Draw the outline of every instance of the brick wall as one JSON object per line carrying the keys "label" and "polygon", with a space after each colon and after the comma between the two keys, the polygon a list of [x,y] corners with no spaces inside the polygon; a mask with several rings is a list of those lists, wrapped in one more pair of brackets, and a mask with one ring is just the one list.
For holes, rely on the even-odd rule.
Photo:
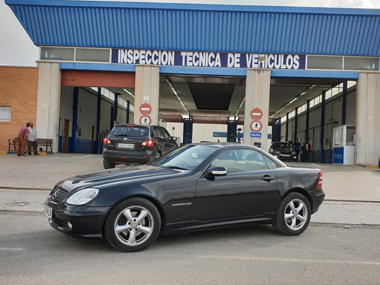
{"label": "brick wall", "polygon": [[[11,118],[10,122],[0,122],[0,151],[8,151],[8,139],[16,137],[21,127],[26,124],[27,121],[31,121],[36,122],[37,102],[38,76],[38,67],[16,67],[0,66],[0,106],[5,107],[11,107]],[[36,127],[38,133],[38,125]]]}

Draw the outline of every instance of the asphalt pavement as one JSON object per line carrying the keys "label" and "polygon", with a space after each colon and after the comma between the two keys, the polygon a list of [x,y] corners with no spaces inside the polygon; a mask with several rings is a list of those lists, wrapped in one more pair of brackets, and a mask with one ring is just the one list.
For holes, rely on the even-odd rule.
{"label": "asphalt pavement", "polygon": [[[0,211],[10,211],[43,212],[43,204],[49,193],[56,183],[68,177],[103,169],[101,155],[83,154],[68,154],[58,153],[46,155],[19,157],[13,154],[0,155]],[[323,188],[326,194],[326,199],[317,213],[312,216],[311,223],[318,223],[341,224],[345,226],[356,225],[380,225],[380,170],[356,166],[293,162],[287,164],[291,166],[320,168],[323,174]]]}

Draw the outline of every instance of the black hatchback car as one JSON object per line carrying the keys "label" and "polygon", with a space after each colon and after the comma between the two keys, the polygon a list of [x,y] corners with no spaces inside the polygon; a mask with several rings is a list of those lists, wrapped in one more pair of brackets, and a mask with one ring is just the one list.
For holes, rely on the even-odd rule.
{"label": "black hatchback car", "polygon": [[271,146],[270,145],[269,153],[273,155],[275,157],[281,160],[297,160],[297,157],[296,152],[293,148],[292,144],[285,142],[273,142]]}
{"label": "black hatchback car", "polygon": [[124,124],[122,125],[116,125],[111,131],[107,138],[104,139],[103,144],[103,165],[105,169],[114,168],[116,164],[147,163],[177,148],[176,137],[172,137],[164,127],[153,125],[142,125]]}

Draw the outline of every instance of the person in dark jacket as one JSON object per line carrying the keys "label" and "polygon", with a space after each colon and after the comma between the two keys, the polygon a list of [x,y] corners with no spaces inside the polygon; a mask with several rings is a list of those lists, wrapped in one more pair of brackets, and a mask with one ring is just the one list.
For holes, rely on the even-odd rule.
{"label": "person in dark jacket", "polygon": [[296,139],[295,143],[293,145],[295,152],[296,150],[296,155],[297,159],[296,160],[298,161],[300,151],[301,145],[298,139]]}

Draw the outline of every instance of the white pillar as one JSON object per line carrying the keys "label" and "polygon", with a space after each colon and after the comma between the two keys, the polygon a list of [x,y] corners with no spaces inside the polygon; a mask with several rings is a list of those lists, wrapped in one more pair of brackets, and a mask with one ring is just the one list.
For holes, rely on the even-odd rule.
{"label": "white pillar", "polygon": [[134,112],[134,124],[140,124],[140,119],[142,115],[140,111],[140,107],[143,103],[147,103],[151,106],[152,110],[149,116],[151,119],[151,125],[158,125],[159,103],[159,66],[141,65],[136,65],[135,89]]}
{"label": "white pillar", "polygon": [[378,158],[380,154],[380,72],[360,72],[357,87],[356,114],[356,130],[355,159],[355,163],[361,165],[378,165]]}
{"label": "white pillar", "polygon": [[[258,142],[261,143],[261,148],[266,151],[268,151],[268,127],[270,88],[270,81],[271,71],[267,69],[247,69],[246,87],[245,94],[244,128],[244,134],[243,143],[245,144],[254,145],[254,142]],[[262,125],[261,134],[261,138],[254,138],[250,137],[251,130],[250,126],[253,121],[251,117],[251,112],[254,108],[258,108],[262,110],[263,115],[260,121]]]}
{"label": "white pillar", "polygon": [[37,107],[37,117],[36,122],[37,138],[44,138],[53,139],[53,143],[52,146],[53,152],[58,152],[59,126],[60,102],[61,80],[61,75],[59,63],[55,62],[38,62],[39,71],[38,84]]}

